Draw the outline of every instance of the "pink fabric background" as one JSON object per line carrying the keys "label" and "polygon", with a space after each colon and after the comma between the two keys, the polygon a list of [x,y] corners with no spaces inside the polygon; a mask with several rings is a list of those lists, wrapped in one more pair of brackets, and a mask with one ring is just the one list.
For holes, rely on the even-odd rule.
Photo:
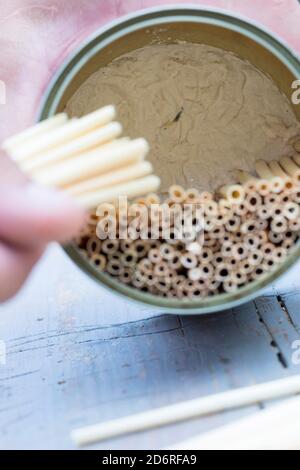
{"label": "pink fabric background", "polygon": [[[7,92],[6,105],[0,104],[0,140],[7,136],[20,130],[30,124],[34,119],[41,95],[53,72],[64,58],[83,39],[102,25],[117,17],[143,8],[165,4],[186,4],[191,2],[151,0],[31,0],[2,0],[0,6],[0,46],[1,50],[0,79],[6,83]],[[194,0],[194,4],[217,7],[236,12],[259,22],[275,32],[289,43],[300,55],[300,4],[295,0]]]}

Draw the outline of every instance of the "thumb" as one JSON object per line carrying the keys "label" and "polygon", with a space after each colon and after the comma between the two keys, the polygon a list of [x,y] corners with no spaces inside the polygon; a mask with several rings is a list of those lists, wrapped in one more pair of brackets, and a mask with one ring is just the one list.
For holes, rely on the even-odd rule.
{"label": "thumb", "polygon": [[3,186],[0,189],[0,238],[22,246],[27,246],[40,245],[52,241],[65,242],[76,235],[84,223],[85,219],[85,211],[78,206],[72,199],[61,191],[50,188],[46,188],[31,182],[18,186]]}

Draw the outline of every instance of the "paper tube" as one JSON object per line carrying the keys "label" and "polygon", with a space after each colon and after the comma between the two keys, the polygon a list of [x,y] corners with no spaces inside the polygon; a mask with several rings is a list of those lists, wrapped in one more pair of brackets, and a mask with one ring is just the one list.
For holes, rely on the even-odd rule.
{"label": "paper tube", "polygon": [[229,202],[237,204],[241,203],[244,199],[245,195],[245,191],[243,187],[241,185],[237,184],[232,184],[234,185],[226,185],[220,188],[219,191],[222,195],[223,196],[228,199]]}
{"label": "paper tube", "polygon": [[60,113],[33,126],[29,128],[18,134],[6,139],[3,143],[1,147],[13,156],[14,149],[32,139],[36,137],[46,133],[62,125],[67,122],[68,118],[66,113]]}
{"label": "paper tube", "polygon": [[237,179],[240,183],[244,184],[249,182],[253,182],[254,185],[257,180],[257,178],[252,175],[251,174],[247,172],[242,170],[238,170],[236,173]]}
{"label": "paper tube", "polygon": [[298,165],[290,158],[286,156],[280,158],[280,164],[283,168],[291,177],[296,179],[299,183],[300,181],[300,169]]}
{"label": "paper tube", "polygon": [[269,166],[272,172],[275,176],[278,176],[284,179],[287,179],[288,177],[288,175],[279,164],[277,161],[273,160],[269,162]]}
{"label": "paper tube", "polygon": [[257,160],[255,164],[255,168],[257,173],[260,178],[270,180],[275,176],[272,172],[267,164],[264,160]]}
{"label": "paper tube", "polygon": [[22,161],[29,157],[49,151],[52,148],[54,148],[91,131],[110,122],[115,116],[115,110],[114,106],[106,106],[87,115],[79,119],[70,120],[63,126],[46,133],[29,142],[25,145],[14,149],[14,158],[18,161]]}
{"label": "paper tube", "polygon": [[86,180],[81,183],[75,184],[65,188],[68,193],[72,195],[76,195],[91,192],[109,187],[121,183],[142,177],[152,173],[153,168],[150,162],[146,161],[142,161],[108,173],[106,173],[100,176]]}
{"label": "paper tube", "polygon": [[61,187],[82,181],[88,178],[93,177],[97,174],[101,174],[113,169],[137,162],[142,160],[148,151],[148,145],[145,139],[142,138],[121,144],[123,145],[108,144],[99,149],[84,153],[71,159],[70,161],[63,162],[52,167],[32,173],[33,178],[39,182],[46,185],[52,185]]}
{"label": "paper tube", "polygon": [[113,202],[117,200],[119,196],[126,196],[131,199],[132,198],[158,190],[160,184],[160,180],[156,175],[152,175],[139,179],[135,180],[114,186],[106,189],[84,194],[77,195],[76,198],[80,204],[87,208],[91,208],[95,207],[103,202]]}
{"label": "paper tube", "polygon": [[19,164],[24,171],[34,171],[44,167],[58,163],[69,158],[90,150],[117,138],[122,133],[122,127],[120,123],[116,122],[112,122],[87,134],[74,139],[69,142],[54,149],[48,152],[43,153],[24,161]]}

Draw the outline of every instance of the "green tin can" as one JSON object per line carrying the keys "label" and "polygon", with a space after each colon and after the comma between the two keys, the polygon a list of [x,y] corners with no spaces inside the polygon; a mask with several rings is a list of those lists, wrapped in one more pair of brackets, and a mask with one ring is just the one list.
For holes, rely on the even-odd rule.
{"label": "green tin can", "polygon": [[[270,76],[290,100],[292,93],[291,83],[300,77],[300,60],[281,40],[259,26],[240,17],[218,10],[199,8],[192,6],[174,6],[142,10],[113,22],[100,29],[89,38],[64,62],[51,81],[43,98],[38,118],[42,120],[64,110],[67,102],[83,82],[93,73],[121,55],[155,42],[166,44],[182,41],[212,45],[232,52],[241,58],[247,60]],[[300,252],[300,244],[298,243],[282,264],[258,279],[232,293],[226,293],[205,299],[189,300],[158,297],[120,283],[107,274],[99,272],[82,256],[73,244],[64,247],[65,251],[79,267],[101,285],[120,295],[137,302],[148,308],[154,308],[170,314],[205,314],[224,310],[244,303],[256,297],[267,286],[278,278],[297,262]],[[300,122],[300,107],[291,103]]]}

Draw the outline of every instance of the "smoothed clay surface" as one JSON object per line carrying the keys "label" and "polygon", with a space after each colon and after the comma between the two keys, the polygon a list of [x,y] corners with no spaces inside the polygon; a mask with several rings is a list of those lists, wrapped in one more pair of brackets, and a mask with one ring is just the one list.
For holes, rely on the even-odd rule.
{"label": "smoothed clay surface", "polygon": [[70,116],[81,116],[104,105],[115,104],[117,108],[117,119],[123,124],[124,134],[133,138],[143,136],[150,142],[149,160],[153,162],[155,171],[163,180],[162,190],[166,190],[171,183],[182,184],[186,187],[194,186],[201,190],[214,189],[224,183],[235,181],[234,170],[241,169],[253,171],[255,161],[260,158],[271,160],[292,152],[289,142],[296,134],[300,134],[300,125],[287,98],[280,91],[271,79],[251,64],[226,51],[205,45],[184,43],[168,45],[151,45],[119,57],[89,77],[68,102],[66,109]]}

